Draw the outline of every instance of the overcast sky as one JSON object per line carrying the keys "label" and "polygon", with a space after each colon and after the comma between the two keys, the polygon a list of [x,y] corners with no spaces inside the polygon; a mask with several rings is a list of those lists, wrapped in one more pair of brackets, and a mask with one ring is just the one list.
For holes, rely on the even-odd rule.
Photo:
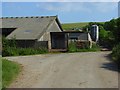
{"label": "overcast sky", "polygon": [[[60,22],[65,23],[82,22],[88,22],[97,21],[95,22],[102,21],[107,21],[113,18],[117,18],[118,16],[118,2],[2,2],[2,15],[3,17],[10,16],[53,16],[58,15]],[[68,1],[66,0],[61,0],[64,1]],[[49,1],[51,1],[50,0],[46,0]],[[55,0],[52,0],[53,1]]]}

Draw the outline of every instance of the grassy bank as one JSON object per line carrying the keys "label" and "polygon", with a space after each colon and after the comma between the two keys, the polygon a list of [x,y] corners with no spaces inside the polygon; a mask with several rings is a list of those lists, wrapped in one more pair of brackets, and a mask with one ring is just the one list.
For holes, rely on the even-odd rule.
{"label": "grassy bank", "polygon": [[0,90],[2,89],[2,58],[0,54]]}
{"label": "grassy bank", "polygon": [[14,62],[9,61],[5,59],[2,59],[2,87],[4,88],[8,87],[11,82],[12,84],[12,82],[17,76],[21,70],[21,69],[20,65]]}

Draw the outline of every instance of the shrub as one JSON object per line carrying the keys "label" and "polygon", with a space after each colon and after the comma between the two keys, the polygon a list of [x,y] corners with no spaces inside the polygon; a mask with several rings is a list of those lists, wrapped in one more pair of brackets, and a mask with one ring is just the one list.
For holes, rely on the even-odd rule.
{"label": "shrub", "polygon": [[93,43],[92,46],[93,47],[88,50],[92,51],[100,51],[101,49],[99,45],[95,43]]}
{"label": "shrub", "polygon": [[2,53],[3,56],[13,56],[26,55],[30,55],[39,54],[43,54],[48,52],[47,48],[37,48],[39,49],[31,48],[20,48],[12,47],[8,47],[4,49]]}
{"label": "shrub", "polygon": [[28,55],[41,54],[49,52],[48,51],[48,49],[43,47],[37,48],[21,48],[16,46],[16,42],[14,38],[12,40],[8,40],[4,38],[6,37],[2,37],[3,48],[1,49],[3,49],[2,52],[2,56],[15,56],[24,55]]}
{"label": "shrub", "polygon": [[88,47],[88,43],[85,43],[84,47],[80,48],[79,49],[76,45],[76,42],[71,42],[68,46],[68,52],[89,52],[94,51],[92,52],[96,51],[100,51],[100,49],[99,45],[98,45],[94,43],[92,44],[92,48],[90,48]]}
{"label": "shrub", "polygon": [[68,47],[68,51],[71,52],[76,52],[77,50],[76,43],[74,42],[70,42],[72,43],[69,43]]}
{"label": "shrub", "polygon": [[112,51],[112,55],[113,59],[115,62],[119,62],[120,64],[120,43],[114,47]]}

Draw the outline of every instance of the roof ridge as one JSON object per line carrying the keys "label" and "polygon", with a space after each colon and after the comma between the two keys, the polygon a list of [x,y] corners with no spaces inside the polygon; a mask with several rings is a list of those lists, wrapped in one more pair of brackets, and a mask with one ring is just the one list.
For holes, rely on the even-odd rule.
{"label": "roof ridge", "polygon": [[14,18],[12,19],[16,18],[20,18],[18,19],[23,18],[47,18],[54,17],[58,17],[56,16],[22,16],[24,17],[20,16],[22,17],[19,16],[17,17],[0,17],[3,19],[10,19]]}

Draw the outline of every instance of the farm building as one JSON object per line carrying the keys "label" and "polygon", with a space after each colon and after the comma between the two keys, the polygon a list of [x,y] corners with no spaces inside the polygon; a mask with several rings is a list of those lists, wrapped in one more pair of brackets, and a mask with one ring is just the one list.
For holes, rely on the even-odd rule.
{"label": "farm building", "polygon": [[92,40],[90,34],[86,32],[74,31],[65,31],[63,32],[68,33],[68,44],[72,42],[76,42],[76,44],[78,48],[82,48],[86,45],[88,44],[88,47],[91,48],[92,46]]}
{"label": "farm building", "polygon": [[[52,42],[51,43],[53,47],[51,48],[56,49],[61,48],[63,50],[67,48],[68,48],[68,46],[71,42],[75,42],[78,48],[84,48],[85,44],[86,46],[87,44],[90,49],[92,46],[92,40],[90,34],[86,32],[85,34],[85,32],[75,31],[65,31],[61,32],[53,32],[49,33],[51,34],[51,40]],[[65,45],[62,44],[63,42],[64,44]]]}
{"label": "farm building", "polygon": [[49,49],[51,49],[51,43],[50,32],[62,32],[62,28],[60,23],[57,17],[55,16],[44,16],[46,17],[40,16],[42,17],[5,17],[1,19],[2,21],[2,27],[1,25],[2,31],[2,35],[5,35],[7,39],[11,40],[11,39],[15,38],[18,45],[18,46],[23,47],[45,47]]}
{"label": "farm building", "polygon": [[51,51],[52,50],[66,51],[68,48],[68,44],[72,41],[77,41],[78,43],[78,47],[82,47],[83,43],[89,43],[90,48],[92,44],[91,38],[89,34],[90,33],[85,33],[78,31],[63,31],[63,30],[57,16],[43,16],[39,17],[5,17],[0,19],[2,21],[2,25],[0,27],[2,31],[2,35],[3,35],[7,38],[5,39],[12,40],[14,37],[17,43],[18,48],[19,47],[28,48],[26,47],[36,48],[43,47],[47,48]]}

